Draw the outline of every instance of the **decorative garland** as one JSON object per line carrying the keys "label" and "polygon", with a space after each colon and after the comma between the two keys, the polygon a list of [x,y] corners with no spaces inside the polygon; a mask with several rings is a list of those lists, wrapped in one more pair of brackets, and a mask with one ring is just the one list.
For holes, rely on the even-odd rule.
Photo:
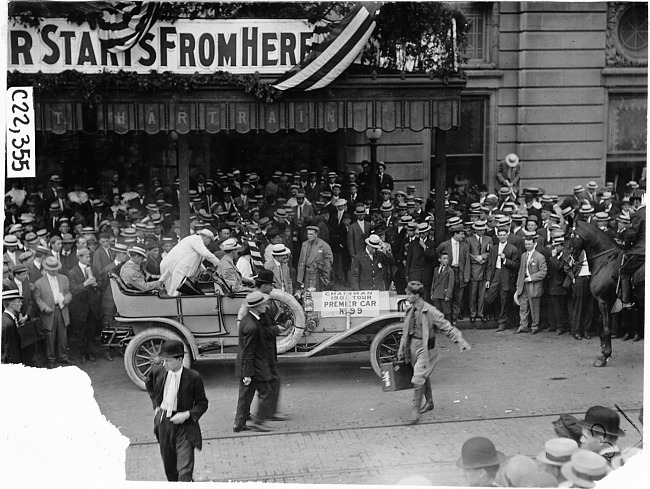
{"label": "decorative garland", "polygon": [[258,75],[237,75],[227,72],[221,71],[209,74],[195,74],[189,75],[152,71],[146,75],[121,70],[115,73],[105,72],[98,74],[85,74],[75,70],[67,70],[57,74],[45,74],[41,72],[34,74],[28,74],[16,71],[8,72],[7,83],[8,87],[15,86],[33,86],[36,93],[54,93],[64,88],[73,89],[82,95],[84,104],[92,108],[102,100],[102,93],[117,89],[141,93],[163,91],[185,92],[201,88],[231,86],[242,88],[246,93],[251,94],[261,101],[268,103],[276,101],[282,96],[282,92],[259,80]]}
{"label": "decorative garland", "polygon": [[[448,35],[453,18],[457,22],[457,47],[460,52],[467,43],[468,24],[462,13],[454,7],[438,2],[387,2],[382,4],[375,31],[362,56],[363,65],[352,68],[356,72],[398,72],[427,73],[447,79],[450,75],[463,76],[456,67],[453,42]],[[8,86],[34,86],[36,93],[53,93],[66,87],[81,93],[85,105],[93,107],[102,101],[102,92],[118,89],[135,92],[186,91],[210,87],[235,86],[268,104],[281,98],[282,92],[259,80],[259,75],[237,75],[223,71],[210,74],[194,74],[190,75],[153,71],[144,75],[126,71],[85,74],[72,69],[58,74],[27,74],[16,71],[8,73]],[[250,2],[162,2],[159,20],[172,22],[184,18],[304,18],[313,24],[321,22],[318,32],[322,30],[322,21],[342,16],[353,4],[348,2],[255,3]],[[38,28],[44,18],[59,17],[77,25],[87,23],[94,29],[101,14],[95,2],[10,2],[9,7],[9,18],[22,25]]]}

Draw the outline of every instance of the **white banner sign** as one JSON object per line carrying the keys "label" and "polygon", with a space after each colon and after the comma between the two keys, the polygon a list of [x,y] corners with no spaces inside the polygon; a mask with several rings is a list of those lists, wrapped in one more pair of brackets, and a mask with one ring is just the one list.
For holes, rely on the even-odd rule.
{"label": "white banner sign", "polygon": [[321,294],[321,304],[315,304],[316,308],[321,314],[322,317],[337,317],[349,314],[356,317],[372,317],[380,315],[380,295],[378,290],[371,290],[369,291],[323,291]]}
{"label": "white banner sign", "polygon": [[44,19],[38,29],[23,26],[15,23],[9,27],[8,40],[8,70],[16,70],[26,73],[57,73],[67,70],[75,70],[86,73],[116,72],[120,70],[143,73],[152,71],[169,71],[182,74],[209,73],[224,71],[236,74],[282,74],[300,61],[311,43],[312,27],[306,21],[281,19],[245,19],[229,20],[209,19],[179,20],[174,23],[166,22],[156,22],[151,29],[136,46],[126,52],[117,54],[110,53],[101,47],[97,29],[93,30],[86,23],[78,26],[61,19]]}
{"label": "white banner sign", "polygon": [[33,87],[13,87],[6,90],[6,117],[7,129],[6,134],[7,178],[17,178],[36,177],[35,163],[36,159],[35,150]]}

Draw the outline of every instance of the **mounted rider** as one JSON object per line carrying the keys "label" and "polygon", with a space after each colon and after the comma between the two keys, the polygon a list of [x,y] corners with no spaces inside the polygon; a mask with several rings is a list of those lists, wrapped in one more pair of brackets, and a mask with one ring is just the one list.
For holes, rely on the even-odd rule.
{"label": "mounted rider", "polygon": [[634,274],[645,262],[646,232],[646,213],[645,198],[643,197],[641,205],[632,217],[631,222],[626,231],[625,236],[626,254],[620,269],[621,289],[623,307],[630,308],[633,306],[632,299],[632,278]]}

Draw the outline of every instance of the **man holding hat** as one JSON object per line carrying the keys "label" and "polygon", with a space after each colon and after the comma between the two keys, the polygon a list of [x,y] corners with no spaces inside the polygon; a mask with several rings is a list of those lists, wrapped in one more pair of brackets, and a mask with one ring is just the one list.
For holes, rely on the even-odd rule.
{"label": "man holding hat", "polygon": [[352,290],[386,290],[383,269],[392,266],[394,262],[391,256],[386,253],[386,245],[382,241],[379,236],[375,234],[371,234],[365,241],[366,245],[364,250],[353,256],[350,272],[350,279]]}
{"label": "man holding hat", "polygon": [[146,250],[139,246],[133,246],[128,249],[129,260],[123,264],[120,270],[120,277],[127,287],[142,292],[148,292],[160,288],[162,282],[158,280],[150,282],[146,282],[142,271],[142,262],[147,258]]}
{"label": "man holding hat", "polygon": [[[397,355],[398,359],[412,364],[414,373],[411,381],[414,385],[414,397],[409,424],[414,424],[418,422],[422,413],[433,409],[434,405],[429,378],[440,357],[440,352],[436,340],[436,334],[439,329],[454,342],[458,344],[461,353],[471,349],[470,345],[465,341],[460,331],[451,325],[440,311],[424,300],[424,287],[422,283],[415,281],[407,283],[406,291],[407,301],[412,305],[407,311],[403,322],[402,335]],[[427,400],[425,406],[421,408],[423,399]]]}
{"label": "man holding hat", "polygon": [[2,290],[2,305],[3,309],[2,318],[1,364],[17,364],[22,363],[21,341],[18,331],[18,323],[21,309],[23,305],[23,297],[17,289]]}
{"label": "man holding hat", "polygon": [[244,249],[239,244],[235,238],[229,238],[221,243],[220,247],[224,255],[217,265],[217,272],[222,279],[226,282],[232,292],[241,292],[250,291],[250,287],[245,286],[247,285],[251,286],[255,284],[252,279],[243,277],[235,263],[238,251]]}
{"label": "man holding hat", "polygon": [[516,287],[516,275],[520,265],[520,255],[515,245],[508,242],[509,235],[507,226],[500,226],[497,232],[497,243],[492,246],[488,256],[486,272],[486,277],[485,288],[487,289],[486,296],[487,303],[493,303],[498,296],[500,300],[500,311],[498,317],[498,327],[497,332],[505,331],[507,321],[511,311],[514,294]]}
{"label": "man holding hat", "polygon": [[[547,274],[546,258],[538,251],[535,248],[538,235],[533,231],[529,231],[525,233],[524,244],[527,253],[522,254],[517,282],[517,289],[515,293],[515,300],[520,306],[520,326],[515,332],[516,334],[530,331],[531,334],[537,334],[539,329],[541,298],[544,290],[543,286],[544,280]],[[530,330],[528,329],[529,316],[532,318]]]}
{"label": "man holding hat", "polygon": [[208,408],[208,400],[206,396],[203,381],[199,373],[183,366],[185,346],[181,340],[167,340],[162,346],[160,354],[164,366],[154,366],[146,379],[146,389],[151,399],[154,411],[154,432],[158,441],[165,471],[168,481],[192,482],[195,449],[202,450],[202,439],[199,420]]}
{"label": "man holding hat", "polygon": [[207,260],[214,265],[217,266],[219,262],[218,258],[208,250],[207,246],[213,241],[214,235],[210,230],[204,229],[193,235],[188,236],[184,238],[175,246],[170,251],[160,263],[160,269],[161,273],[160,282],[165,284],[167,292],[170,296],[176,296],[180,293],[177,290],[184,278],[196,276],[203,260]]}
{"label": "man holding hat", "polygon": [[[271,370],[268,359],[267,344],[264,333],[264,328],[262,317],[268,308],[269,296],[259,291],[254,291],[246,296],[245,303],[248,311],[241,321],[239,327],[239,349],[236,362],[236,377],[240,379],[238,401],[233,431],[238,432],[246,430],[261,432],[270,431],[265,425],[266,418],[270,415],[270,399],[271,391],[269,383],[272,379]],[[246,422],[250,415],[250,406],[256,391],[258,392],[259,402],[257,414],[254,422],[247,426]]]}
{"label": "man holding hat", "polygon": [[307,226],[307,240],[302,245],[297,270],[297,282],[301,284],[305,289],[312,287],[317,291],[321,291],[330,286],[333,261],[333,254],[329,244],[319,238],[319,228],[316,226]]}
{"label": "man holding hat", "polygon": [[74,364],[67,356],[67,328],[70,323],[70,317],[68,305],[72,300],[68,277],[58,273],[62,266],[55,257],[48,257],[43,263],[43,269],[45,273],[34,285],[34,299],[41,313],[41,319],[45,337],[45,346],[48,368],[54,368],[55,359],[64,364]]}
{"label": "man holding hat", "polygon": [[81,361],[84,365],[88,359],[93,363],[95,359],[91,346],[94,340],[96,327],[101,318],[101,301],[100,292],[104,286],[98,270],[91,263],[91,251],[87,248],[81,248],[76,251],[78,263],[68,271],[68,276],[72,298],[70,306],[70,315],[74,333],[77,337]]}
{"label": "man holding hat", "polygon": [[521,168],[519,164],[519,157],[513,153],[509,153],[503,161],[498,162],[496,173],[497,187],[506,187],[509,194],[515,198],[519,195],[519,191],[521,172]]}
{"label": "man holding hat", "polygon": [[463,445],[461,451],[461,458],[457,461],[456,465],[463,470],[463,474],[468,486],[473,487],[488,487],[495,486],[495,479],[500,466],[507,460],[503,453],[497,451],[492,441],[484,437],[474,437],[467,440]]}

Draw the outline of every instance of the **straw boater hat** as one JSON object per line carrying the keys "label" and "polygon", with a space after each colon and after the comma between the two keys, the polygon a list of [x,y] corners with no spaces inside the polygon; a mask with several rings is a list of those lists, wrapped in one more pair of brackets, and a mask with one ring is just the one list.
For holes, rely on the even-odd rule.
{"label": "straw boater hat", "polygon": [[354,215],[365,215],[365,205],[361,204],[360,204],[355,207]]}
{"label": "straw boater hat", "polygon": [[146,258],[147,257],[146,250],[143,248],[139,246],[133,246],[129,248],[128,247],[128,251],[129,255],[137,254],[141,256]]}
{"label": "straw boater hat", "polygon": [[382,241],[381,240],[377,234],[372,234],[367,238],[365,239],[365,243],[369,246],[376,249],[380,249]]}
{"label": "straw boater hat", "polygon": [[607,212],[598,212],[594,215],[594,219],[598,221],[602,221],[602,222],[610,220],[610,216],[609,215]]}
{"label": "straw boater hat", "polygon": [[71,234],[67,233],[63,233],[61,236],[62,243],[65,244],[70,244],[75,243],[75,239],[74,238]]}
{"label": "straw boater hat", "polygon": [[472,228],[477,231],[486,230],[487,230],[487,221],[483,220],[477,220],[472,224]]}
{"label": "straw boater hat", "polygon": [[246,296],[245,301],[245,305],[250,308],[251,307],[255,307],[265,303],[269,300],[269,296],[259,291],[254,291]]}
{"label": "straw boater hat", "polygon": [[510,188],[506,187],[501,187],[498,192],[499,195],[509,195],[511,192]]}
{"label": "straw boater hat", "polygon": [[347,200],[346,199],[338,198],[334,201],[333,205],[336,207],[343,206],[347,204]]}
{"label": "straw boater hat", "polygon": [[117,253],[126,253],[128,252],[128,248],[125,244],[121,243],[115,243],[115,245],[111,247],[111,251],[113,251]]}
{"label": "straw boater hat", "polygon": [[580,207],[579,212],[583,214],[589,214],[594,212],[594,210],[591,204],[585,203]]}
{"label": "straw boater hat", "polygon": [[15,247],[19,246],[20,242],[16,236],[12,235],[6,235],[3,241],[4,246],[11,247]]}
{"label": "straw boater hat", "polygon": [[53,256],[49,256],[43,263],[42,266],[43,270],[48,271],[57,271],[61,269],[61,265],[57,259]]}
{"label": "straw boater hat", "polygon": [[537,461],[547,465],[560,466],[570,461],[571,455],[579,450],[578,443],[573,439],[565,437],[551,439],[545,442],[544,450],[539,453],[537,457]]}
{"label": "straw boater hat", "polygon": [[227,252],[236,250],[239,248],[239,244],[235,238],[229,238],[220,244],[220,249],[223,251]]}
{"label": "straw boater hat", "polygon": [[561,466],[561,474],[569,481],[581,487],[590,488],[594,487],[597,481],[602,479],[613,470],[609,465],[606,459],[600,455],[587,450],[579,450],[571,456],[570,461]]}
{"label": "straw boater hat", "polygon": [[391,202],[389,201],[385,201],[387,202],[382,203],[380,207],[380,211],[383,212],[390,212],[394,210],[394,208]]}
{"label": "straw boater hat", "polygon": [[196,233],[196,234],[208,237],[209,238],[212,240],[214,240],[215,236],[214,235],[210,230],[206,229],[201,229],[201,230]]}
{"label": "straw boater hat", "polygon": [[275,256],[281,256],[288,255],[292,252],[282,243],[278,243],[280,244],[276,244],[272,245],[272,254]]}
{"label": "straw boater hat", "polygon": [[8,289],[10,290],[6,290],[2,291],[2,301],[12,301],[18,299],[23,299],[23,297],[17,289]]}
{"label": "straw boater hat", "polygon": [[584,187],[581,185],[577,185],[573,187],[573,192],[576,193],[581,193],[585,191]]}
{"label": "straw boater hat", "polygon": [[590,190],[596,190],[598,187],[597,183],[594,181],[589,181],[587,185],[587,188]]}
{"label": "straw boater hat", "polygon": [[552,241],[552,245],[554,246],[560,244],[564,244],[565,238],[562,236],[556,236],[558,237],[553,237]]}
{"label": "straw boater hat", "polygon": [[424,223],[419,223],[417,227],[417,232],[421,234],[427,233],[431,229],[430,225],[426,222],[422,222]]}
{"label": "straw boater hat", "polygon": [[512,153],[510,153],[505,157],[505,161],[508,166],[511,167],[516,167],[519,163],[519,158],[516,154]]}
{"label": "straw boater hat", "polygon": [[630,219],[628,216],[621,214],[616,218],[617,221],[628,224],[630,223]]}

